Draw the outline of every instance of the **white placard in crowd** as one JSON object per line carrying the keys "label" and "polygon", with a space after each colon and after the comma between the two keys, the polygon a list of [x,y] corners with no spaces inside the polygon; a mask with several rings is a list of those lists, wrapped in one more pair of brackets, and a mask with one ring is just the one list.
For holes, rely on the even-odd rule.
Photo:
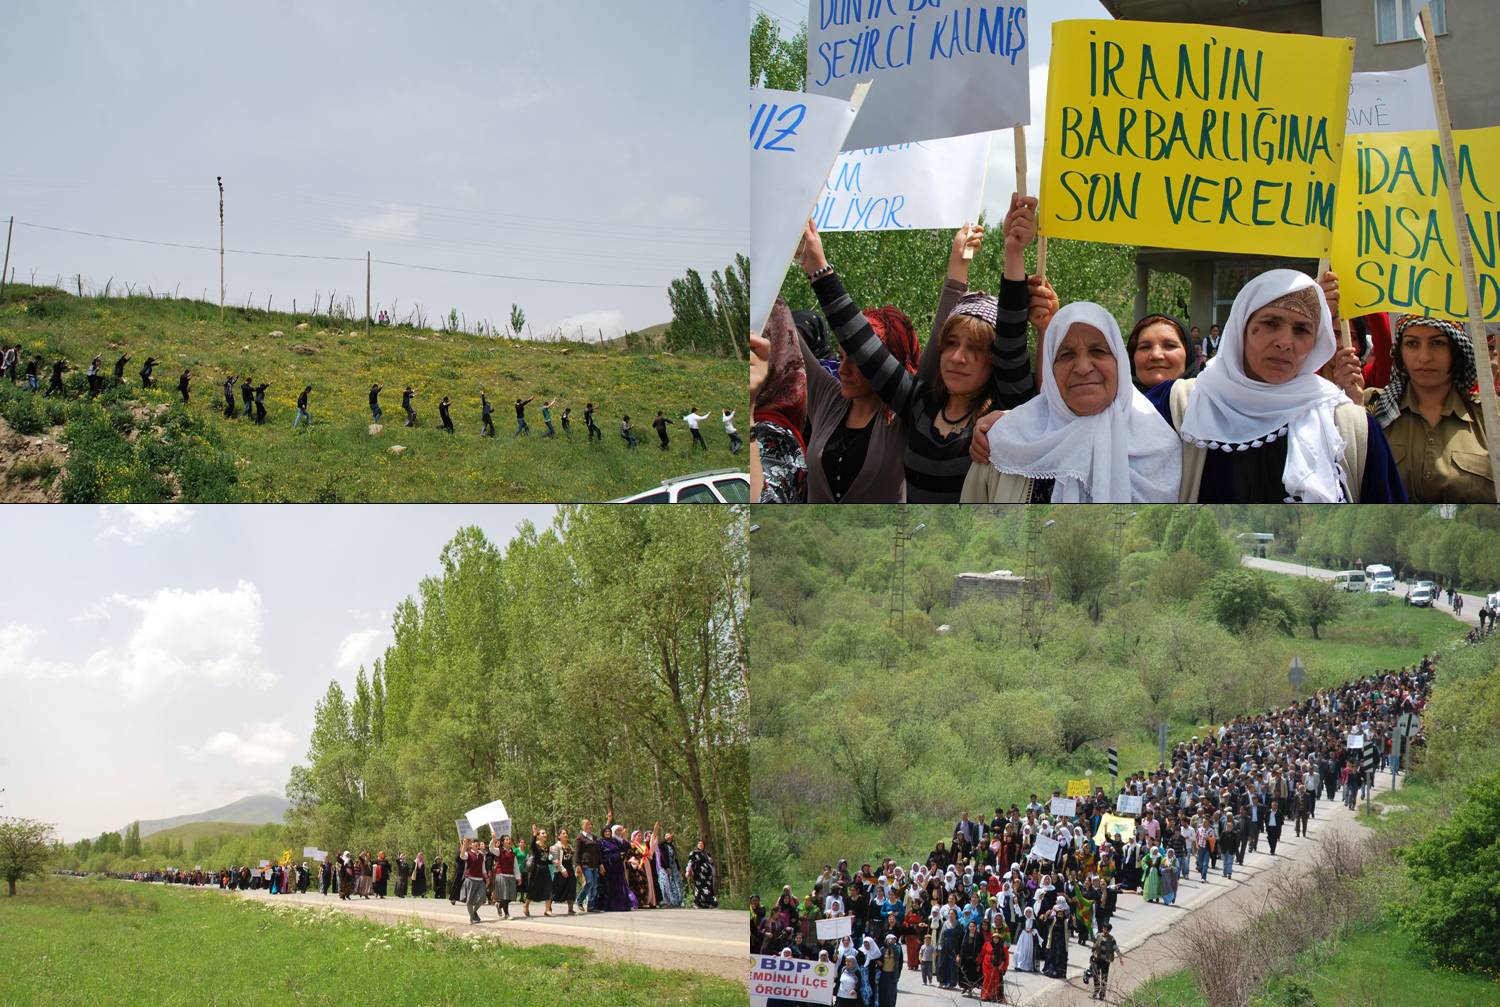
{"label": "white placard in crowd", "polygon": [[302,855],[305,857],[318,858],[321,854],[317,847],[304,846]]}
{"label": "white placard in crowd", "polygon": [[751,955],[749,980],[749,1007],[765,1007],[769,999],[784,1004],[805,1004],[828,1005],[834,1002],[836,968],[833,963],[766,955]]}
{"label": "white placard in crowd", "polygon": [[[469,811],[465,817],[472,827],[477,829],[478,824],[491,824],[492,832],[499,834],[507,834],[509,830],[510,817],[502,800],[497,799]],[[496,824],[504,824],[506,833],[501,833],[496,830]]]}
{"label": "white placard in crowd", "polygon": [[1364,746],[1364,738],[1362,734],[1349,734],[1347,737],[1347,743],[1346,747],[1349,749],[1362,749]]}
{"label": "white placard in crowd", "polygon": [[259,867],[263,869],[271,865],[269,859],[262,859],[259,863]]}
{"label": "white placard in crowd", "polygon": [[1076,814],[1076,798],[1053,797],[1050,802],[1050,813],[1054,816],[1066,816],[1071,817]]}
{"label": "white placard in crowd", "polygon": [[1032,856],[1043,861],[1051,861],[1056,859],[1058,851],[1058,843],[1056,839],[1046,836],[1040,836],[1034,841],[1031,851]]}
{"label": "white placard in crowd", "polygon": [[792,255],[819,194],[865,94],[862,89],[852,100],[767,89],[750,89],[750,201],[752,273],[750,331],[759,333],[767,322]]}
{"label": "white placard in crowd", "polygon": [[847,936],[852,936],[852,915],[835,917],[821,918],[815,921],[816,935],[819,941],[835,940]]}
{"label": "white placard in crowd", "polygon": [[1141,815],[1143,808],[1143,799],[1141,795],[1118,794],[1117,799],[1117,813],[1124,815]]}
{"label": "white placard in crowd", "polygon": [[991,142],[991,134],[980,134],[845,151],[837,159],[812,213],[819,232],[955,228],[978,218]]}
{"label": "white placard in crowd", "polygon": [[839,98],[849,98],[858,81],[874,81],[873,95],[845,142],[850,149],[949,137],[1007,128],[1029,123],[1029,27],[1025,2],[1001,3],[973,0],[897,0],[887,3],[851,3],[846,0],[810,0],[808,22],[807,91]]}
{"label": "white placard in crowd", "polygon": [[455,824],[457,829],[460,841],[464,839],[472,839],[477,838],[477,833],[466,817],[455,820]]}
{"label": "white placard in crowd", "polygon": [[1425,64],[1407,70],[1353,73],[1347,116],[1346,134],[1432,130],[1437,128],[1429,74]]}
{"label": "white placard in crowd", "polygon": [[492,835],[496,837],[510,835],[512,834],[512,823],[510,819],[488,823],[492,831]]}

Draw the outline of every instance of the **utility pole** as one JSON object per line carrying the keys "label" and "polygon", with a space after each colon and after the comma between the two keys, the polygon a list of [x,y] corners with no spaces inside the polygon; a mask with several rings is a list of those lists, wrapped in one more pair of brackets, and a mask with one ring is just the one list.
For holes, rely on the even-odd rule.
{"label": "utility pole", "polygon": [[12,215],[9,220],[6,248],[3,267],[0,267],[0,296],[3,296],[6,280],[6,276],[9,271],[9,259],[14,221],[14,216]]}
{"label": "utility pole", "polygon": [[221,275],[220,294],[220,320],[223,321],[224,315],[225,288],[224,253],[224,188],[222,182],[222,176],[216,176],[219,192],[220,251],[220,271]]}
{"label": "utility pole", "polygon": [[371,316],[371,252],[367,250],[367,285],[366,308],[366,337],[368,338],[370,334]]}

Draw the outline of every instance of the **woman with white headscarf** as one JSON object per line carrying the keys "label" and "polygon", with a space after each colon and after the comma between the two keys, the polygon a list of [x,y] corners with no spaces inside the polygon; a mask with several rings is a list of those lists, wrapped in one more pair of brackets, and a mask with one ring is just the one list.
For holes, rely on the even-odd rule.
{"label": "woman with white headscarf", "polygon": [[1036,962],[1039,938],[1035,925],[1035,915],[1032,907],[1026,907],[1021,924],[1013,936],[1012,944],[1014,953],[1013,960],[1015,970],[1019,972],[1034,972],[1038,969]]}
{"label": "woman with white headscarf", "polygon": [[988,431],[988,465],[972,465],[964,486],[961,502],[1016,503],[1173,502],[1181,471],[1182,442],[1130,381],[1129,363],[1117,323],[1110,313],[1092,302],[1075,302],[1059,310],[1048,325],[1049,338],[1043,342],[1043,393],[1002,416]]}
{"label": "woman with white headscarf", "polygon": [[1379,423],[1347,399],[1344,390],[1316,373],[1336,354],[1332,315],[1318,284],[1302,272],[1277,268],[1255,277],[1238,293],[1223,332],[1220,350],[1199,378],[1164,381],[1147,396],[1184,439],[1179,501],[1212,503],[1351,502],[1405,502],[1406,494]]}

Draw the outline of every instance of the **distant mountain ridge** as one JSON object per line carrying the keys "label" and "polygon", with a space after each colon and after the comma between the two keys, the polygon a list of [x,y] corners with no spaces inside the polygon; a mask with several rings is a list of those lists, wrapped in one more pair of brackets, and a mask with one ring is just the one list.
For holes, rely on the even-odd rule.
{"label": "distant mountain ridge", "polygon": [[155,833],[184,824],[196,822],[224,822],[257,825],[269,823],[282,823],[291,805],[285,798],[270,794],[248,796],[220,807],[197,813],[156,820],[140,820],[140,835],[143,839]]}

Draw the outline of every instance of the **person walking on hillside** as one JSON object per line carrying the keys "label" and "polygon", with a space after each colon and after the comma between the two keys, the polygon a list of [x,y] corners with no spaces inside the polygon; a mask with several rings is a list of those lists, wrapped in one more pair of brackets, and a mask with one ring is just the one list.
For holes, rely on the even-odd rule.
{"label": "person walking on hillside", "polygon": [[377,383],[372,383],[369,390],[368,396],[368,400],[372,416],[372,423],[379,423],[383,412],[379,404],[379,394],[383,386]]}
{"label": "person walking on hillside", "polygon": [[86,372],[89,391],[89,398],[95,398],[99,393],[102,383],[100,372],[101,356],[96,355],[91,361]]}
{"label": "person walking on hillside", "polygon": [[113,384],[116,386],[123,384],[123,377],[126,364],[130,359],[129,355],[121,355],[114,364],[113,371]]}
{"label": "person walking on hillside", "polygon": [[562,429],[566,437],[571,440],[571,432],[570,417],[571,407],[565,407],[561,414],[561,423]]}
{"label": "person walking on hillside", "polygon": [[230,374],[225,379],[223,383],[222,390],[226,404],[224,414],[225,418],[234,418],[236,414],[234,398],[234,387],[238,376]]}
{"label": "person walking on hillside", "polygon": [[254,402],[256,411],[255,416],[256,425],[263,424],[266,418],[267,414],[264,404],[264,398],[265,390],[270,386],[270,382],[264,382],[254,387]]}
{"label": "person walking on hillside", "polygon": [[66,394],[61,376],[68,366],[65,360],[59,359],[53,363],[48,387],[44,395],[49,396],[53,394]]}
{"label": "person walking on hillside", "polygon": [[18,347],[6,346],[3,353],[0,357],[0,373],[4,374],[5,378],[14,383],[16,376],[16,370],[19,351]]}
{"label": "person walking on hillside", "polygon": [[735,410],[723,409],[721,418],[724,428],[728,437],[731,453],[738,454],[742,446],[742,440],[738,434],[733,422],[735,414]]}
{"label": "person walking on hillside", "polygon": [[651,424],[658,434],[659,440],[659,446],[661,450],[666,451],[669,447],[669,439],[666,427],[673,422],[665,418],[659,409]]}
{"label": "person walking on hillside", "polygon": [[186,404],[189,402],[189,389],[191,377],[191,373],[190,369],[185,369],[180,376],[177,387],[183,403]]}
{"label": "person walking on hillside", "polygon": [[547,438],[555,437],[556,432],[553,425],[551,417],[551,410],[557,401],[554,399],[544,404],[541,411],[543,420],[548,432],[543,436]]}
{"label": "person walking on hillside", "polygon": [[153,386],[152,372],[157,362],[154,357],[148,355],[141,368],[139,373],[141,380],[142,388],[149,388]]}
{"label": "person walking on hillside", "polygon": [[440,401],[439,406],[440,417],[444,430],[450,434],[454,434],[454,428],[449,411],[451,403],[449,397],[445,395]]}
{"label": "person walking on hillside", "polygon": [[28,362],[25,369],[25,376],[28,389],[33,392],[40,391],[40,386],[38,376],[39,369],[41,365],[41,361],[39,356],[33,356]]}
{"label": "person walking on hillside", "polygon": [[481,435],[493,438],[495,435],[495,429],[492,418],[493,409],[487,398],[486,392],[481,391],[482,425]]}
{"label": "person walking on hillside", "polygon": [[705,452],[709,449],[702,437],[699,427],[699,423],[710,418],[709,414],[697,414],[695,406],[682,418],[689,428],[692,439],[692,447],[702,447]]}
{"label": "person walking on hillside", "polygon": [[534,400],[535,396],[524,399],[517,398],[514,405],[517,422],[517,426],[513,437],[518,436],[524,433],[529,434],[529,427],[525,418],[525,406]]}
{"label": "person walking on hillside", "polygon": [[601,429],[595,424],[594,417],[594,406],[592,402],[588,402],[585,407],[584,416],[588,439],[591,443],[596,437],[602,442],[603,438]]}
{"label": "person walking on hillside", "polygon": [[305,420],[310,428],[311,424],[311,418],[308,409],[308,404],[309,396],[312,386],[308,384],[302,391],[297,400],[297,413],[294,419],[294,431],[301,422]]}
{"label": "person walking on hillside", "polygon": [[242,415],[247,418],[252,417],[254,402],[254,387],[249,377],[245,376],[241,379],[240,388],[240,395],[243,408]]}
{"label": "person walking on hillside", "polygon": [[417,394],[409,384],[404,389],[402,395],[402,407],[405,413],[405,419],[404,426],[409,427],[415,427],[417,424],[417,415],[411,401]]}

